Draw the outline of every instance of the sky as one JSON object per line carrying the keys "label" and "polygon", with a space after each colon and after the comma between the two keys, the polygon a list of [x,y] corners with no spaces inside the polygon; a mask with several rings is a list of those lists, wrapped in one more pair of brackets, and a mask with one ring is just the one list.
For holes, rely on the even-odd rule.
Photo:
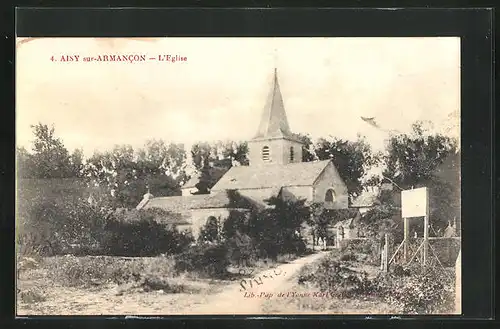
{"label": "sky", "polygon": [[[158,139],[190,145],[197,141],[233,140],[242,141],[250,139],[256,133],[275,67],[278,71],[278,77],[291,130],[296,133],[309,133],[313,138],[332,136],[353,140],[361,133],[376,150],[382,148],[386,134],[366,124],[360,117],[373,117],[384,129],[408,132],[416,120],[431,120],[435,129],[455,137],[459,136],[460,90],[460,39],[452,37],[430,38],[162,38],[150,39],[128,38],[101,39],[91,38],[40,38],[18,43],[16,53],[16,144],[30,149],[33,136],[30,126],[39,122],[54,126],[56,134],[70,151],[80,147],[88,157],[96,150],[105,151],[118,144],[129,144],[136,148],[143,146],[148,139]],[[147,58],[170,54],[188,57],[186,62],[147,61],[143,62],[83,62],[83,56],[145,54]],[[79,61],[67,62],[51,61],[51,56],[59,60],[62,55],[79,55]]]}

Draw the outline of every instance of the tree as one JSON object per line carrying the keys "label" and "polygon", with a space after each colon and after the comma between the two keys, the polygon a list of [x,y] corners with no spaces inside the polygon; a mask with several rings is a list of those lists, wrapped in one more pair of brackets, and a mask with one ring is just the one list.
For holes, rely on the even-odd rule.
{"label": "tree", "polygon": [[301,140],[303,144],[302,149],[302,161],[304,162],[308,162],[312,161],[316,159],[316,156],[314,150],[314,145],[312,141],[311,136],[307,134],[296,134],[300,141]]}
{"label": "tree", "polygon": [[363,186],[362,179],[365,175],[368,168],[378,163],[378,158],[373,153],[371,147],[364,137],[358,135],[357,141],[351,141],[335,138],[326,139],[321,137],[315,144],[314,151],[319,160],[324,160],[331,159],[338,170],[340,175],[346,184],[350,195],[361,193]]}
{"label": "tree", "polygon": [[305,200],[284,200],[281,198],[273,197],[265,201],[272,207],[263,210],[253,215],[250,220],[249,236],[253,238],[259,250],[271,258],[276,258],[278,254],[297,252],[301,252],[305,247],[304,243],[300,237],[296,234],[301,228],[302,224],[306,222],[310,216],[310,210],[305,204]]}
{"label": "tree", "polygon": [[[459,220],[460,212],[459,195],[460,191],[459,174],[459,163],[452,163],[459,161],[458,148],[458,142],[453,138],[432,132],[430,128],[426,127],[424,122],[416,122],[411,133],[392,136],[388,142],[386,152],[383,159],[386,168],[382,174],[404,189],[423,187],[428,187],[430,192],[430,209],[431,223],[436,230],[445,226],[455,217]],[[400,206],[400,200],[389,198],[396,207]],[[449,168],[442,168],[451,160],[452,164]],[[442,175],[443,171],[447,174]]]}
{"label": "tree", "polygon": [[248,165],[249,163],[247,156],[248,152],[247,142],[241,143],[230,141],[219,141],[213,144],[205,143],[197,143],[192,146],[191,153],[194,166],[200,174],[200,179],[196,186],[198,190],[195,194],[207,194],[210,190],[225,173],[234,165]]}
{"label": "tree", "polygon": [[313,242],[313,246],[315,246],[319,238],[325,239],[327,236],[328,227],[332,218],[328,215],[328,211],[324,207],[323,203],[313,203],[310,208],[311,212],[311,215],[307,221],[308,225],[312,227]]}
{"label": "tree", "polygon": [[162,141],[147,141],[146,147],[135,152],[132,147],[127,145],[117,146],[110,152],[96,153],[88,160],[87,171],[96,184],[106,189],[111,197],[113,207],[122,207],[133,208],[137,206],[148,188],[153,195],[169,196],[180,194],[180,182],[185,178],[185,152],[182,144],[166,144]]}
{"label": "tree", "polygon": [[34,173],[34,165],[32,155],[23,147],[17,147],[16,152],[16,162],[17,176],[20,178],[32,178],[32,177]]}
{"label": "tree", "polygon": [[75,149],[70,158],[71,166],[71,170],[74,176],[80,178],[83,176],[84,172],[84,159],[83,150],[79,149]]}
{"label": "tree", "polygon": [[18,157],[20,173],[24,178],[63,178],[74,177],[78,174],[75,173],[69,153],[60,139],[56,137],[54,127],[39,123],[31,127],[35,137],[32,148],[32,152],[28,153],[24,148],[18,148]]}

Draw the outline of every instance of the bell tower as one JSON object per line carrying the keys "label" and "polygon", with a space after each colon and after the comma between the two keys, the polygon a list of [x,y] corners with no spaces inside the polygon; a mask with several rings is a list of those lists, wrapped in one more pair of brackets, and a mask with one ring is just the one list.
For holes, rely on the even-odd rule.
{"label": "bell tower", "polygon": [[303,143],[291,132],[287,118],[282,95],[280,89],[278,79],[277,70],[275,68],[271,88],[263,110],[261,120],[256,135],[248,142],[250,166],[271,164],[284,165],[291,163],[302,162],[302,149]]}

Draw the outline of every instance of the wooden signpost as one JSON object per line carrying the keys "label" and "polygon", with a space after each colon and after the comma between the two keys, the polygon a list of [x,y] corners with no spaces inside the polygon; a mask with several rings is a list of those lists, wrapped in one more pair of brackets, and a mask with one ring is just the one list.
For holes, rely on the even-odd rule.
{"label": "wooden signpost", "polygon": [[[401,202],[402,216],[404,224],[404,237],[403,241],[389,261],[389,265],[394,260],[397,253],[403,246],[403,259],[405,264],[410,263],[422,249],[421,258],[422,267],[428,263],[429,257],[429,196],[428,189],[425,187],[401,191]],[[423,217],[424,224],[423,233],[423,242],[414,253],[413,255],[409,255],[410,249],[410,241],[409,218]]]}

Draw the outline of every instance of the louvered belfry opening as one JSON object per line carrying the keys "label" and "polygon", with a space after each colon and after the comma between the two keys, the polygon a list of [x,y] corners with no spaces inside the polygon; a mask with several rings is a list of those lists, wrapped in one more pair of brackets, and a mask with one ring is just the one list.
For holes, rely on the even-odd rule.
{"label": "louvered belfry opening", "polygon": [[262,149],[262,157],[263,161],[269,161],[270,159],[270,153],[269,148],[268,146],[264,146]]}

